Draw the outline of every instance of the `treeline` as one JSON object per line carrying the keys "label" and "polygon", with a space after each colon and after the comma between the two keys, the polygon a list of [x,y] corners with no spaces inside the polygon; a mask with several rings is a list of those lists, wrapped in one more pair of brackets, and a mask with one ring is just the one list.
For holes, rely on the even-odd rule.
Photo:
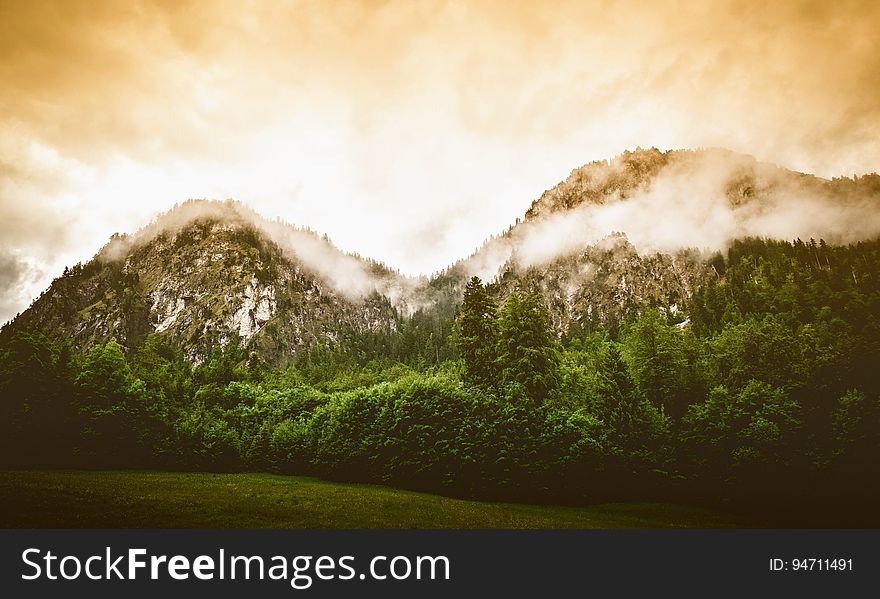
{"label": "treeline", "polygon": [[115,341],[80,352],[40,334],[18,334],[0,347],[0,455],[7,466],[127,467],[275,471],[390,484],[465,496],[565,502],[669,498],[760,505],[811,504],[823,494],[853,510],[876,499],[880,470],[875,456],[880,443],[880,243],[848,246],[745,240],[712,259],[715,274],[693,291],[686,323],[672,324],[659,309],[634,314],[615,337],[602,330],[558,342],[541,296],[513,293],[500,303],[477,278],[470,282],[455,320],[420,315],[395,339],[362,337],[348,347],[314,349],[289,368],[278,370],[255,361],[234,341],[195,367],[160,336],[152,335],[127,355]]}

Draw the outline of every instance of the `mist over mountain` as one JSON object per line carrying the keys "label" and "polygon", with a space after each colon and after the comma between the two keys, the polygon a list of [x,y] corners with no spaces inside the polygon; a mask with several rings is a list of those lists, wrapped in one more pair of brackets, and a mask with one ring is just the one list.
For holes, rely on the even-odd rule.
{"label": "mist over mountain", "polygon": [[615,232],[623,232],[639,252],[673,252],[688,248],[713,251],[723,251],[732,240],[748,237],[824,239],[829,243],[843,244],[876,237],[880,231],[880,178],[877,174],[828,180],[756,161],[753,157],[720,149],[659,151],[655,148],[624,153],[609,161],[595,161],[574,170],[566,180],[546,191],[530,206],[523,220],[498,237],[489,240],[479,251],[461,263],[464,269],[491,280],[507,265],[523,267],[548,264],[557,258],[575,253]]}
{"label": "mist over mountain", "polygon": [[337,345],[354,336],[398,332],[414,314],[429,315],[436,322],[449,321],[468,278],[476,275],[489,282],[500,300],[514,290],[541,291],[559,336],[594,322],[613,327],[647,307],[660,307],[675,321],[684,321],[690,292],[701,279],[719,276],[708,260],[735,240],[750,237],[821,239],[839,244],[880,237],[880,177],[875,175],[827,180],[755,161],[752,157],[721,150],[667,151],[638,149],[610,160],[588,163],[534,201],[522,219],[500,235],[488,239],[478,251],[432,277],[407,277],[381,263],[343,252],[317,233],[261,217],[239,202],[189,201],[162,215],[133,235],[116,235],[88,263],[67,269],[29,308],[0,331],[2,338],[23,330],[38,330],[70,339],[80,348],[112,338],[133,349],[151,332],[170,338],[198,363],[214,348],[238,339],[256,356],[279,363],[314,345]]}
{"label": "mist over mountain", "polygon": [[535,200],[522,218],[502,234],[489,239],[474,254],[450,267],[439,277],[458,292],[472,274],[497,283],[496,291],[502,297],[514,290],[542,292],[560,334],[591,321],[614,326],[633,312],[656,306],[667,311],[673,319],[683,308],[696,282],[716,274],[707,261],[717,252],[724,252],[734,240],[755,237],[787,240],[816,238],[839,245],[880,237],[880,175],[828,180],[756,161],[753,157],[720,149],[660,151],[654,148],[625,152],[609,161],[595,161],[573,170],[570,176]]}
{"label": "mist over mountain", "polygon": [[18,329],[44,330],[71,338],[80,347],[114,338],[131,349],[152,332],[170,337],[194,362],[203,359],[215,345],[224,346],[236,337],[256,353],[281,359],[315,343],[337,341],[345,331],[393,330],[397,316],[392,297],[402,301],[403,291],[410,282],[382,264],[338,251],[329,241],[310,231],[263,219],[237,202],[188,201],[134,234],[114,236],[89,263],[68,268],[31,307],[3,330],[4,336]]}

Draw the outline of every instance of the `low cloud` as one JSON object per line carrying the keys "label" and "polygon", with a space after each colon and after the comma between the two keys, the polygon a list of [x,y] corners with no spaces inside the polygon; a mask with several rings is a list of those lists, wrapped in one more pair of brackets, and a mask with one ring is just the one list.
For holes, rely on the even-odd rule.
{"label": "low cloud", "polygon": [[132,235],[116,236],[100,250],[98,258],[104,260],[122,260],[135,247],[148,243],[160,234],[175,234],[195,221],[205,219],[234,226],[247,226],[267,235],[270,240],[279,246],[288,258],[302,265],[327,283],[337,292],[351,300],[360,300],[375,292],[390,298],[400,308],[408,311],[411,294],[420,279],[403,276],[383,265],[339,250],[326,236],[276,220],[267,219],[243,204],[232,200],[220,201],[190,200],[155,218],[147,225]]}
{"label": "low cloud", "polygon": [[0,326],[12,318],[26,306],[39,291],[38,283],[44,274],[40,269],[20,258],[5,248],[0,247]]}
{"label": "low cloud", "polygon": [[[189,197],[238,198],[262,214],[328,233],[343,250],[372,256],[413,275],[435,273],[522,214],[531,199],[579,164],[640,146],[671,148],[723,146],[822,177],[868,173],[880,168],[880,3],[846,0],[840,2],[728,0],[706,3],[663,0],[468,1],[295,2],[241,1],[233,11],[224,3],[156,0],[35,0],[0,3],[0,241],[44,272],[43,287],[68,264],[87,259],[114,231],[126,231]],[[662,245],[665,239],[655,233],[645,241]],[[608,212],[609,226],[625,217]]]}
{"label": "low cloud", "polygon": [[[613,233],[623,233],[640,252],[674,252],[681,249],[724,250],[733,239],[753,236],[788,240],[821,238],[830,243],[843,244],[880,237],[880,176],[870,175],[855,179],[844,178],[830,181],[797,173],[756,161],[752,157],[720,150],[673,152],[655,176],[648,178],[632,189],[616,189],[599,196],[582,191],[581,203],[570,209],[546,211],[514,228],[509,234],[492,241],[465,262],[467,270],[490,280],[508,260],[524,266],[544,264],[579,251]],[[598,163],[585,167],[591,187],[602,189],[605,180],[625,166],[622,160],[609,164]],[[565,193],[579,189],[585,174],[579,172],[562,185]]]}

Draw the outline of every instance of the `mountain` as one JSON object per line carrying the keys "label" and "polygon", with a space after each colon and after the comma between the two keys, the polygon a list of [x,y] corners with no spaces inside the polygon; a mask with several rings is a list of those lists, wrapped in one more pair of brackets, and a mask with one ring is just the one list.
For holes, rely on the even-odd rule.
{"label": "mountain", "polygon": [[559,335],[594,322],[613,329],[630,315],[649,307],[664,308],[672,320],[680,320],[693,288],[708,277],[718,277],[709,262],[738,238],[763,237],[786,239],[821,237],[829,242],[843,244],[880,236],[880,175],[828,180],[757,161],[753,157],[720,149],[658,151],[654,148],[626,152],[609,161],[595,161],[573,170],[568,178],[542,194],[518,221],[501,235],[490,238],[474,254],[450,267],[441,277],[447,287],[459,293],[472,273],[495,283],[493,287],[500,300],[514,290],[542,292]]}
{"label": "mountain", "polygon": [[[405,277],[383,264],[339,251],[326,237],[276,221],[264,219],[237,202],[188,201],[165,214],[132,236],[116,235],[90,262],[67,269],[26,311],[0,331],[0,341],[20,331],[39,331],[70,339],[80,348],[112,338],[131,350],[151,332],[167,337],[194,362],[203,361],[213,348],[238,338],[251,354],[277,364],[314,345],[340,346],[359,336],[396,334],[413,322],[433,322],[431,335],[446,331],[467,280],[476,275],[491,283],[490,290],[501,300],[514,290],[542,292],[559,336],[598,325],[611,330],[647,307],[661,307],[672,321],[685,321],[690,293],[701,281],[722,276],[712,266],[713,257],[733,240],[753,236],[789,239],[817,236],[837,244],[880,236],[880,177],[875,175],[827,180],[756,161],[753,157],[722,150],[638,150],[576,168],[565,181],[544,192],[514,225],[432,279]],[[424,334],[408,341],[422,344]]]}
{"label": "mountain", "polygon": [[[568,178],[545,192],[531,204],[525,215],[525,221],[536,220],[551,214],[565,212],[587,203],[604,204],[631,199],[661,185],[668,191],[671,183],[681,183],[673,186],[671,191],[712,197],[732,210],[760,205],[767,209],[791,194],[802,200],[823,197],[842,207],[858,205],[867,198],[876,205],[880,191],[880,177],[876,173],[854,178],[841,177],[829,180],[758,161],[751,156],[719,148],[662,151],[652,148],[625,152],[610,160],[595,161],[573,170]],[[741,219],[751,215],[747,210],[739,215]]]}
{"label": "mountain", "polygon": [[355,332],[395,330],[404,304],[394,301],[411,282],[383,265],[338,251],[328,240],[309,231],[262,219],[239,203],[190,201],[172,210],[133,236],[116,236],[87,264],[78,264],[56,279],[31,307],[1,331],[4,338],[22,330],[38,330],[72,340],[80,348],[112,338],[128,348],[136,347],[150,332],[161,334],[183,349],[192,361],[202,361],[215,345],[226,346],[235,336],[255,354],[277,361],[317,342],[332,344]]}

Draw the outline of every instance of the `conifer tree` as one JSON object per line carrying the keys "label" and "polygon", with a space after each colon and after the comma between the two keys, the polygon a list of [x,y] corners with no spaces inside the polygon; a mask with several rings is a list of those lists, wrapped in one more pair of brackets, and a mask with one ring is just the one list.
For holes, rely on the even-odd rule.
{"label": "conifer tree", "polygon": [[668,324],[659,310],[649,310],[640,315],[624,335],[624,355],[637,382],[638,386],[648,400],[665,414],[675,409],[682,393],[687,387],[688,364],[682,335],[675,327]]}
{"label": "conifer tree", "polygon": [[469,383],[485,387],[493,387],[497,379],[495,361],[498,322],[497,305],[478,277],[474,276],[466,285],[463,303],[459,314],[457,340],[460,352],[465,362],[465,376]]}
{"label": "conifer tree", "polygon": [[524,387],[528,396],[538,403],[542,403],[558,384],[559,364],[560,360],[552,330],[550,316],[542,296],[537,294],[522,295],[514,291],[507,299],[500,313],[499,326],[498,365],[503,383],[519,383]]}

